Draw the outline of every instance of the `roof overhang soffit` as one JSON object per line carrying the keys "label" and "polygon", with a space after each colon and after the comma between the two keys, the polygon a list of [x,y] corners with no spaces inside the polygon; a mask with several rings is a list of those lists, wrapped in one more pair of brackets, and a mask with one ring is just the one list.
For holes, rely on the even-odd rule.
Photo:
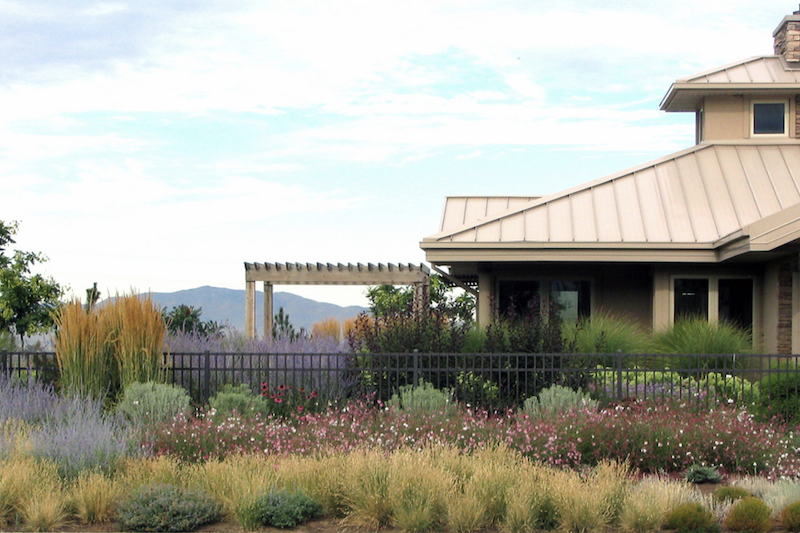
{"label": "roof overhang soffit", "polygon": [[712,96],[732,96],[745,94],[758,97],[773,97],[789,96],[800,92],[800,84],[796,83],[707,83],[703,84],[693,83],[676,83],[671,86],[661,103],[660,110],[668,112],[693,112],[697,110],[705,97]]}

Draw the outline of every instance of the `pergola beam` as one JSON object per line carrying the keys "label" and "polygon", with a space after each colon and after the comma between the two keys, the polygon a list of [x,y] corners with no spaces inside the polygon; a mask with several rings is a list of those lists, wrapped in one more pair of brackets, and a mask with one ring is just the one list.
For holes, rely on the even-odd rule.
{"label": "pergola beam", "polygon": [[251,338],[255,337],[255,283],[259,281],[264,282],[264,336],[270,335],[272,330],[273,310],[272,287],[276,284],[301,285],[413,285],[415,293],[415,309],[421,310],[429,307],[430,270],[425,264],[373,264],[289,263],[245,263],[246,281],[246,335]]}

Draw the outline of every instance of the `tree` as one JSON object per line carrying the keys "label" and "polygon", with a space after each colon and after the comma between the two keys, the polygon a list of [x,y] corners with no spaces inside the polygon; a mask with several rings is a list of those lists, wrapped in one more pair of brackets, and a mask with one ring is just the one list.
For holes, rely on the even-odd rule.
{"label": "tree", "polygon": [[64,290],[54,279],[30,272],[35,265],[47,261],[47,257],[40,253],[15,251],[11,258],[6,255],[6,245],[15,244],[14,236],[18,228],[18,222],[6,223],[0,220],[0,331],[7,332],[19,338],[21,347],[24,347],[24,337],[47,331],[54,326],[52,313],[57,307]]}
{"label": "tree", "polygon": [[202,307],[197,308],[182,304],[172,308],[169,312],[165,309],[162,313],[167,326],[167,330],[172,334],[186,333],[195,334],[202,337],[216,337],[222,334],[223,327],[219,325],[216,321],[204,321],[200,318],[202,313]]}
{"label": "tree", "polygon": [[[474,320],[475,296],[465,292],[457,295],[446,283],[442,276],[434,274],[431,278],[430,295],[431,307],[436,309],[449,318],[464,323],[470,323]],[[370,312],[375,317],[380,317],[398,313],[409,313],[413,310],[414,294],[413,286],[398,287],[389,285],[382,285],[367,288],[366,295],[370,303]]]}
{"label": "tree", "polygon": [[306,331],[302,327],[298,333],[291,323],[288,313],[285,313],[283,307],[280,307],[278,313],[274,315],[272,330],[272,337],[275,339],[286,339],[293,341],[301,337],[305,336]]}

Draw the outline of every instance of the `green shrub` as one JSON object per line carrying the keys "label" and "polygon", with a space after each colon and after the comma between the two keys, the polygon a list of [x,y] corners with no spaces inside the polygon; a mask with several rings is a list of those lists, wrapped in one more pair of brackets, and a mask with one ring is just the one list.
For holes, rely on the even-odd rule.
{"label": "green shrub", "polygon": [[191,399],[186,390],[179,386],[151,382],[144,383],[134,382],[124,389],[123,397],[116,409],[137,425],[148,425],[169,421],[187,415],[191,409]]}
{"label": "green shrub", "polygon": [[321,516],[322,510],[320,503],[302,493],[293,493],[283,490],[278,491],[272,491],[255,500],[252,504],[244,506],[237,512],[237,518],[241,526],[246,529],[255,529],[262,527],[290,528],[308,520]]}
{"label": "green shrub", "polygon": [[554,385],[544,389],[536,396],[528,398],[524,401],[523,408],[524,413],[531,417],[537,419],[549,416],[554,416],[562,413],[580,409],[597,409],[598,402],[590,398],[588,393],[584,393],[577,391],[558,385]]}
{"label": "green shrub", "polygon": [[721,486],[714,490],[712,496],[715,501],[720,502],[727,500],[730,501],[735,501],[751,495],[746,489],[736,486]]}
{"label": "green shrub", "polygon": [[205,493],[183,489],[172,485],[155,484],[141,486],[127,499],[121,502],[117,510],[118,522],[123,531],[138,531],[173,532],[190,531],[204,524],[218,520],[221,512],[221,506]]}
{"label": "green shrub", "polygon": [[689,467],[683,474],[686,481],[696,484],[709,483],[721,483],[722,477],[714,466],[705,466],[694,464]]}
{"label": "green shrub", "polygon": [[400,387],[399,394],[393,394],[386,405],[400,410],[423,414],[433,414],[443,412],[452,412],[454,408],[454,401],[452,395],[448,389],[438,390],[430,383],[421,380],[418,386],[409,385]]}
{"label": "green shrub", "polygon": [[627,318],[603,312],[599,312],[580,319],[577,323],[565,324],[563,328],[563,332],[565,343],[573,353],[640,353],[646,348],[646,337],[636,323]]}
{"label": "green shrub", "polygon": [[265,415],[267,411],[267,406],[262,396],[256,396],[247,384],[241,384],[237,386],[229,384],[225,384],[214,396],[209,399],[209,406],[214,409],[217,417],[227,418],[233,414],[234,412],[245,417],[252,415],[259,414]]}
{"label": "green shrub", "polygon": [[788,361],[781,361],[767,373],[763,376],[759,384],[761,391],[761,404],[760,413],[770,418],[777,417],[787,421],[797,418],[800,413],[800,370],[795,363]]}
{"label": "green shrub", "polygon": [[761,499],[753,497],[745,497],[734,504],[724,522],[724,525],[731,531],[737,532],[760,533],[765,533],[771,529],[771,509]]}
{"label": "green shrub", "polygon": [[718,532],[720,529],[712,512],[701,504],[696,502],[686,502],[675,506],[665,517],[663,529],[675,529],[682,533],[711,533]]}
{"label": "green shrub", "polygon": [[790,532],[796,532],[800,531],[800,501],[796,501],[786,506],[780,514],[780,524]]}

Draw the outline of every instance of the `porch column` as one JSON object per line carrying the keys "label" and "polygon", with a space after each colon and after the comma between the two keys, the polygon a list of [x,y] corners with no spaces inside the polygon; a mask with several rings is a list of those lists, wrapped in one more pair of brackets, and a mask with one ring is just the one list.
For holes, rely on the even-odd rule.
{"label": "porch column", "polygon": [[271,338],[272,334],[274,313],[273,306],[273,284],[265,281],[263,284],[263,289],[264,297],[263,308],[264,338]]}
{"label": "porch column", "polygon": [[246,281],[246,310],[245,333],[248,338],[255,338],[255,308],[256,304],[255,297],[255,281]]}
{"label": "porch column", "polygon": [[478,273],[478,280],[477,317],[478,326],[482,328],[488,326],[492,320],[493,285],[493,275],[490,273]]}

